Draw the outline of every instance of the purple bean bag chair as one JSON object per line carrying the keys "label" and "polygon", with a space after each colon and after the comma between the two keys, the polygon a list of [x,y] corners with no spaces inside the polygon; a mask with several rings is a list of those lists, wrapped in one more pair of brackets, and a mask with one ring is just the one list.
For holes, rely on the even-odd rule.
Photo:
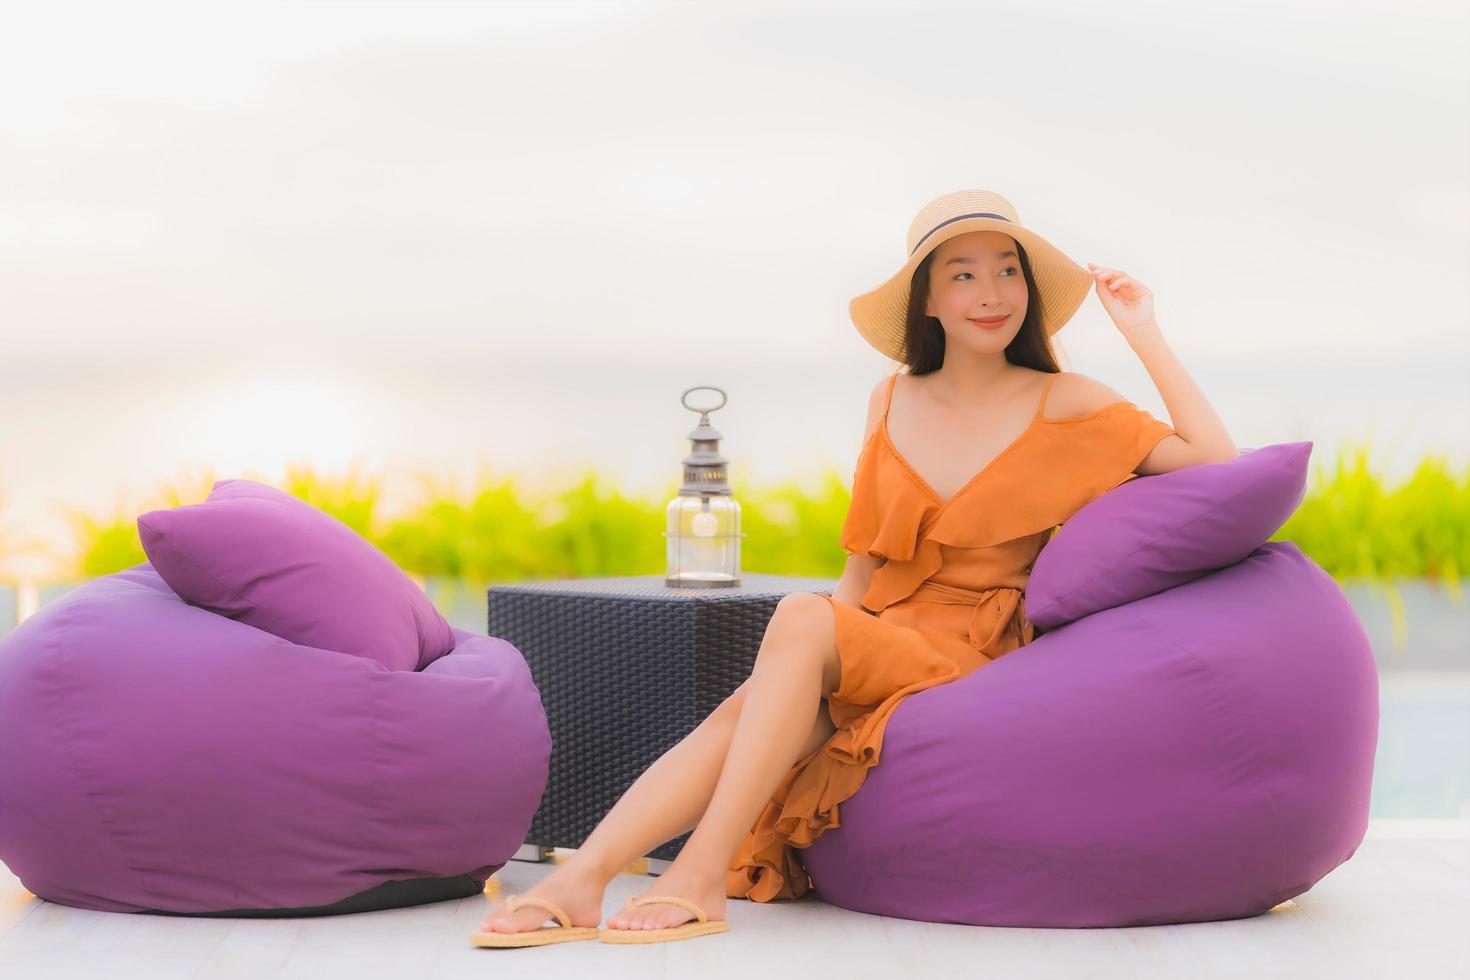
{"label": "purple bean bag chair", "polygon": [[[229,585],[230,615],[185,601],[151,562],[91,580],[44,607],[0,640],[0,857],[31,892],[49,901],[96,910],[205,915],[306,915],[379,909],[474,895],[522,844],[546,783],[551,742],[540,698],[520,651],[501,639],[449,628],[343,534],[346,527],[250,481],[222,481],[206,504],[150,514],[179,549],[170,556],[213,590]],[[327,637],[335,626],[363,648],[347,651],[299,643],[245,620],[265,616],[264,599],[274,601],[270,626]],[[240,544],[224,532],[189,537],[219,520],[232,526],[256,505],[262,542]],[[378,635],[353,634],[354,611],[403,641],[385,654]],[[306,593],[279,587],[314,561]],[[324,598],[326,586],[348,581],[370,591]],[[167,561],[162,542],[149,532],[144,546]],[[321,603],[313,619],[295,600]],[[359,604],[389,604],[392,618]],[[405,657],[395,668],[380,657]]]}
{"label": "purple bean bag chair", "polygon": [[1258,915],[1303,892],[1354,853],[1366,830],[1378,723],[1377,674],[1368,640],[1337,582],[1287,541],[1267,541],[1302,500],[1310,441],[1246,450],[1236,460],[1133,479],[1084,506],[1045,544],[1033,568],[1025,603],[1039,634],[1032,643],[957,681],[921,692],[901,704],[890,721],[879,760],[860,791],[841,805],[839,825],[799,853],[822,899],[848,909],[911,919],[996,926],[1109,927],[1229,919]]}

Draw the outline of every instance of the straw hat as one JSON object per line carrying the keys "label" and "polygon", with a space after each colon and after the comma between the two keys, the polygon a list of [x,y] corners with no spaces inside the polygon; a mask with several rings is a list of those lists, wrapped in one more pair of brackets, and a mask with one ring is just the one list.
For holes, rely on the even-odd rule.
{"label": "straw hat", "polygon": [[986,190],[963,190],[938,197],[922,207],[907,230],[907,260],[901,269],[879,287],[856,297],[849,302],[850,316],[861,335],[885,356],[901,362],[911,281],[914,270],[927,255],[949,238],[976,231],[997,231],[1012,236],[1025,249],[1040,302],[1042,327],[1048,337],[1056,333],[1078,309],[1092,285],[1092,275],[1038,234],[1021,225],[1015,209],[1003,196]]}

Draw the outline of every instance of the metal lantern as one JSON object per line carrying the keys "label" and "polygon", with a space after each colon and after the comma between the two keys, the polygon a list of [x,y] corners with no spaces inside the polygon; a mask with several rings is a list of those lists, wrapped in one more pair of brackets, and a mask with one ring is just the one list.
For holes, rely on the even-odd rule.
{"label": "metal lantern", "polygon": [[[694,449],[683,461],[683,484],[666,508],[667,585],[699,588],[740,586],[740,505],[733,498],[728,481],[728,461],[719,451],[720,432],[709,425],[709,413],[723,407],[728,399],[722,389],[710,386],[697,386],[684,391],[680,400],[687,409],[700,413],[699,423],[688,435]],[[723,401],[709,409],[688,405],[688,395],[697,390],[718,391]]]}

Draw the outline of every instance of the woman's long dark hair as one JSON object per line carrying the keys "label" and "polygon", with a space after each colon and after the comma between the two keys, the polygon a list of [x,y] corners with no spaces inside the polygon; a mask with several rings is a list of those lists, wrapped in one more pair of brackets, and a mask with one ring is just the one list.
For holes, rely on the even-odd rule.
{"label": "woman's long dark hair", "polygon": [[[929,253],[916,268],[912,277],[906,320],[903,361],[911,375],[923,375],[937,370],[942,366],[945,352],[945,334],[939,319],[926,315],[924,310],[929,294],[929,271],[938,248]],[[1016,247],[1028,294],[1027,308],[1021,328],[1004,351],[1007,360],[1012,363],[1052,373],[1060,371],[1050,339],[1044,332],[1041,322],[1041,303],[1025,248],[1017,241]]]}

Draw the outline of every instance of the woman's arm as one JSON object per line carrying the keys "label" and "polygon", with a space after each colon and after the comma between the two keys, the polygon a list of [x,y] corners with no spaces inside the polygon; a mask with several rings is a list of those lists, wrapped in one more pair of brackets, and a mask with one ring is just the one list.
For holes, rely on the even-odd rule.
{"label": "woman's arm", "polygon": [[[865,554],[850,554],[833,594],[833,599],[861,609],[860,598],[866,593],[873,573],[884,563],[884,559],[873,558]],[[880,420],[888,378],[886,374],[871,390],[867,408],[867,413],[861,445],[866,446]]]}
{"label": "woman's arm", "polygon": [[1167,343],[1154,314],[1153,295],[1147,286],[1120,270],[1088,264],[1100,300],[1116,326],[1143,363],[1160,394],[1177,435],[1164,438],[1135,471],[1142,475],[1169,471],[1197,463],[1230,461],[1240,454],[1217,413]]}
{"label": "woman's arm", "polygon": [[1130,343],[1149,373],[1167,409],[1171,426],[1178,432],[1177,438],[1166,438],[1136,469],[1142,475],[1169,471],[1200,462],[1224,462],[1238,457],[1239,451],[1220,418],[1199,386],[1190,376],[1167,343],[1161,331],[1155,324],[1151,329],[1142,330],[1130,338]]}
{"label": "woman's arm", "polygon": [[885,561],[860,554],[853,554],[848,557],[846,565],[832,596],[832,599],[861,609],[860,599],[867,591],[873,574]]}

